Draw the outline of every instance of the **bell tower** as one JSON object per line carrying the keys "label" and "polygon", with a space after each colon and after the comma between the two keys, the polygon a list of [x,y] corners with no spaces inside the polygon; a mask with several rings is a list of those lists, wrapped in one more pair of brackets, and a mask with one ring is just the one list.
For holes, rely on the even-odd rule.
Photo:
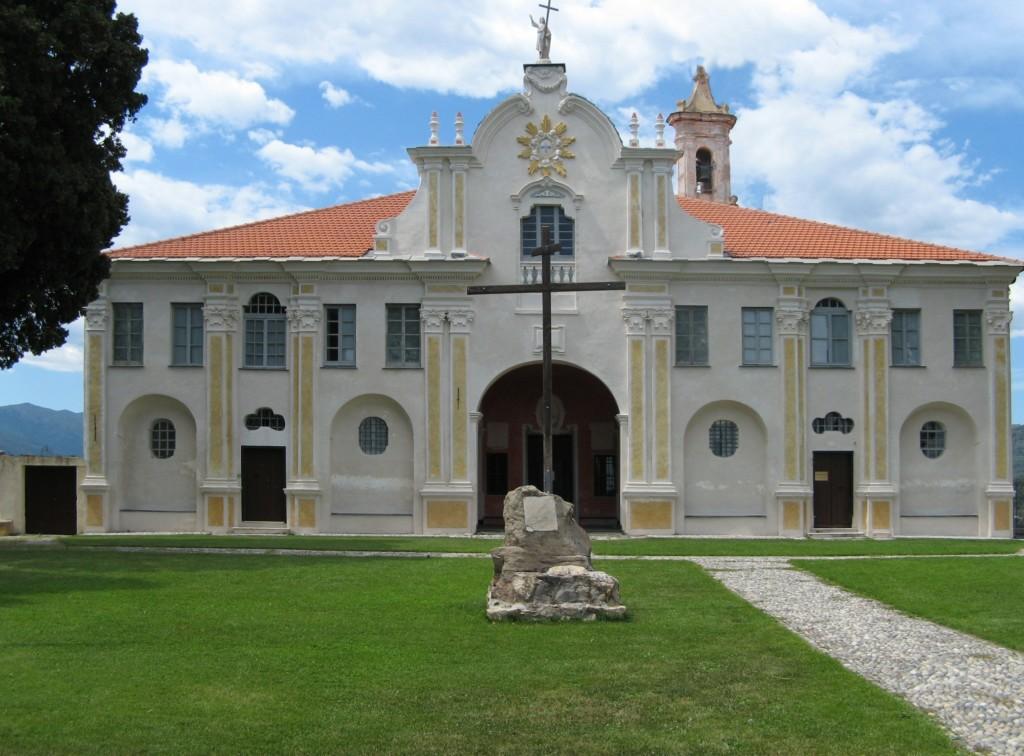
{"label": "bell tower", "polygon": [[669,115],[668,122],[675,130],[675,145],[681,156],[678,161],[678,195],[723,203],[734,203],[735,199],[731,194],[729,147],[731,143],[729,135],[736,121],[736,116],[730,113],[728,105],[717,105],[711,92],[708,75],[703,66],[699,66],[693,79],[694,85],[690,97],[677,103],[678,111]]}

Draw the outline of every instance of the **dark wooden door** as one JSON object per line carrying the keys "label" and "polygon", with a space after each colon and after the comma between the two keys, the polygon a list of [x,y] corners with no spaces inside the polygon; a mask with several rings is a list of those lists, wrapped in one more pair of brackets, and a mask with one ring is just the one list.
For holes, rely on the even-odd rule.
{"label": "dark wooden door", "polygon": [[24,470],[25,518],[25,532],[32,534],[61,534],[72,535],[77,532],[77,466],[26,466]]}
{"label": "dark wooden door", "polygon": [[813,466],[814,528],[848,528],[852,527],[853,505],[853,452],[815,452],[813,456]]}
{"label": "dark wooden door", "polygon": [[286,474],[285,451],[284,447],[242,447],[242,520],[250,522],[286,522],[286,499],[284,491],[286,484]]}
{"label": "dark wooden door", "polygon": [[[553,493],[570,502],[575,502],[575,464],[572,434],[555,434],[552,439],[553,443]],[[530,433],[527,438],[527,483],[543,490],[543,434]]]}

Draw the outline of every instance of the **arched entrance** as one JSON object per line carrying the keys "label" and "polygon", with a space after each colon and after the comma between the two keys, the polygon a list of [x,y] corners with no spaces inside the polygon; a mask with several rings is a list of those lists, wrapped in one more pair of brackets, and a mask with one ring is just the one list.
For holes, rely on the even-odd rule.
{"label": "arched entrance", "polygon": [[[562,364],[553,364],[554,493],[576,504],[581,524],[592,529],[619,529],[619,437],[616,419],[617,405],[610,391],[598,378],[578,367]],[[480,484],[482,495],[480,518],[483,527],[502,527],[502,508],[505,492],[526,483],[542,487],[543,469],[541,402],[542,385],[541,364],[535,363],[519,367],[498,378],[487,390],[481,401]]]}

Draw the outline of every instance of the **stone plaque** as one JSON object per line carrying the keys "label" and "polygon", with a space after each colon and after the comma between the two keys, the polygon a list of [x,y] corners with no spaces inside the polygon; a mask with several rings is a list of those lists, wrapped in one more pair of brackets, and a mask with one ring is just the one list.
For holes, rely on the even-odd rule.
{"label": "stone plaque", "polygon": [[525,529],[529,532],[558,531],[558,526],[556,509],[554,499],[550,496],[538,496],[536,497],[524,497],[523,502],[524,511]]}

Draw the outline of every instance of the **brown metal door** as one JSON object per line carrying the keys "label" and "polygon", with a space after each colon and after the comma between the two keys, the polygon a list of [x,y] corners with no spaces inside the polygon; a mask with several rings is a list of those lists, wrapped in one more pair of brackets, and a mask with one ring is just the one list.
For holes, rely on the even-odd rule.
{"label": "brown metal door", "polygon": [[61,534],[72,535],[77,532],[77,466],[26,466],[24,470],[25,480],[25,532],[32,534]]}
{"label": "brown metal door", "polygon": [[250,522],[286,522],[286,499],[284,491],[286,480],[285,449],[281,447],[242,447],[242,520]]}
{"label": "brown metal door", "polygon": [[853,503],[853,452],[815,452],[813,456],[813,466],[814,528],[848,528],[852,527]]}

